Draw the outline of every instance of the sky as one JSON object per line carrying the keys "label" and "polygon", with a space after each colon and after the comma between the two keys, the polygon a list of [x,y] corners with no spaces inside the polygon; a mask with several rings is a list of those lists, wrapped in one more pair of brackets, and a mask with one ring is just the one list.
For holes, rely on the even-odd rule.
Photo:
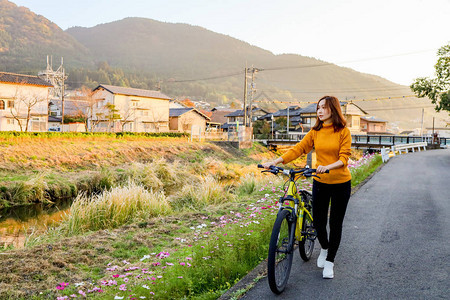
{"label": "sky", "polygon": [[362,72],[377,75],[399,84],[410,85],[416,77],[434,77],[434,65],[437,60],[436,52],[441,46],[450,43],[450,0],[203,0],[14,0],[9,0],[17,5],[27,7],[32,11],[45,17],[64,29],[75,26],[89,27],[122,19],[128,17],[142,17],[170,23],[183,23],[200,26],[215,32],[225,34],[278,54],[289,53],[312,57]]}

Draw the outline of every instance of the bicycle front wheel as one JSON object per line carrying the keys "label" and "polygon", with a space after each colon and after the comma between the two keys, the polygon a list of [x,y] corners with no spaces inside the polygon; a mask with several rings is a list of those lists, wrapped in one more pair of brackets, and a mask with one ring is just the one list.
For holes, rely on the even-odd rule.
{"label": "bicycle front wheel", "polygon": [[[293,251],[294,241],[290,242],[291,230],[295,230],[293,223],[289,220],[291,212],[285,208],[278,215],[274,224],[269,246],[268,261],[268,277],[269,285],[273,293],[278,294],[282,293],[288,281],[293,259]],[[291,249],[288,249],[291,243]]]}

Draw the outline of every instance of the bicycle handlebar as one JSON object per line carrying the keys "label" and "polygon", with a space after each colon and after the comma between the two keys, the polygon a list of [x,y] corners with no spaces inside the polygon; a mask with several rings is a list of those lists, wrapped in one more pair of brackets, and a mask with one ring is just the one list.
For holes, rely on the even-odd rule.
{"label": "bicycle handlebar", "polygon": [[[288,176],[299,174],[306,177],[314,177],[321,178],[318,176],[311,173],[316,173],[316,169],[312,169],[308,167],[298,170],[290,169],[286,169],[271,165],[268,170],[262,171],[263,172],[269,172],[276,175],[277,174],[281,171],[284,174]],[[265,168],[260,164],[258,164],[258,168]],[[329,169],[328,171],[327,169],[325,173],[329,173]]]}

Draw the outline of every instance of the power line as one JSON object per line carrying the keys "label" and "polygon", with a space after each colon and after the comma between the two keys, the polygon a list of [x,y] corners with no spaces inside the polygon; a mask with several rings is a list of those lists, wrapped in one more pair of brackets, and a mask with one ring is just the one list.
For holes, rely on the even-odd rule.
{"label": "power line", "polygon": [[208,80],[219,79],[229,77],[231,77],[244,74],[242,72],[242,71],[240,72],[232,73],[230,74],[217,76],[202,78],[195,79],[177,80],[172,80],[162,81],[165,83],[179,83],[186,82],[201,81]]}
{"label": "power line", "polygon": [[[346,102],[354,102],[375,101],[390,100],[397,99],[416,98],[416,96],[414,95],[407,95],[409,96],[404,96],[384,97],[375,98],[363,99],[353,99],[345,101]],[[299,104],[303,103],[304,104],[308,104],[317,103],[317,100],[307,101],[301,101],[293,100],[295,101],[279,100],[273,100],[269,101],[263,100],[258,100],[260,101],[255,101],[253,102],[266,103],[282,103],[295,104]]]}
{"label": "power line", "polygon": [[429,108],[436,107],[433,105],[425,105],[423,106],[405,107],[404,106],[400,107],[382,108],[373,108],[375,109],[368,108],[364,108],[364,110],[369,111],[375,111],[392,110],[397,110],[410,109],[425,108]]}

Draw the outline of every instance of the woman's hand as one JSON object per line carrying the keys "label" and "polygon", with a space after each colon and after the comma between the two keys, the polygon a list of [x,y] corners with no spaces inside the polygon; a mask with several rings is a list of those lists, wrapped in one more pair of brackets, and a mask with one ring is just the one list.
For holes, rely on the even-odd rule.
{"label": "woman's hand", "polygon": [[319,165],[316,169],[316,173],[318,174],[322,174],[326,172],[326,171],[330,169],[326,166]]}
{"label": "woman's hand", "polygon": [[276,159],[275,160],[260,164],[266,169],[269,169],[270,166],[276,166],[278,164],[283,162],[284,161],[283,158],[280,157]]}
{"label": "woman's hand", "polygon": [[262,165],[265,169],[269,169],[270,166],[274,166],[275,164],[274,165],[273,161],[269,161],[271,162],[262,163]]}

